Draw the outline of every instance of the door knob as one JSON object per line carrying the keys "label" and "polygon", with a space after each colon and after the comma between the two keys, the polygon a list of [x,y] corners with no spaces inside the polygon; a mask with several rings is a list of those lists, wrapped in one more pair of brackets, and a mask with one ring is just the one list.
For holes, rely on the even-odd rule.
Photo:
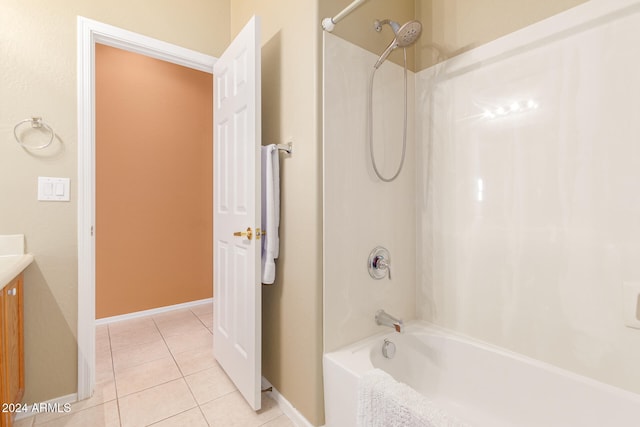
{"label": "door knob", "polygon": [[243,236],[241,237],[245,237],[249,240],[251,240],[253,235],[253,233],[251,227],[248,227],[246,231],[240,232],[234,232],[233,235],[238,237]]}

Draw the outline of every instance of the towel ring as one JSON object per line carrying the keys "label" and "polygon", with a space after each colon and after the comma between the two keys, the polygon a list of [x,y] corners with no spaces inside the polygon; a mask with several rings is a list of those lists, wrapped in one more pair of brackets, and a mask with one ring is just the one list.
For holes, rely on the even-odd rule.
{"label": "towel ring", "polygon": [[[43,149],[49,146],[53,141],[55,134],[52,128],[47,123],[43,121],[41,117],[31,117],[33,118],[23,120],[17,123],[14,128],[14,136],[16,140],[22,147],[30,149],[37,149],[35,150]],[[31,146],[25,145],[23,141],[19,137],[17,132],[19,127],[25,123],[31,123],[31,128],[43,128],[47,130],[50,134],[49,140],[45,144],[37,146]]]}

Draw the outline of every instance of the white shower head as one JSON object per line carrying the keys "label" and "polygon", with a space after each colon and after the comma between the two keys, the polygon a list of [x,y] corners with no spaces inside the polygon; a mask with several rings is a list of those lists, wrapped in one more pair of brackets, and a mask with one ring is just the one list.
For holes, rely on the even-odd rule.
{"label": "white shower head", "polygon": [[380,32],[384,24],[390,25],[395,35],[395,37],[380,57],[374,66],[377,69],[387,58],[392,51],[399,47],[405,48],[414,44],[421,35],[422,27],[421,23],[419,21],[415,20],[410,21],[401,26],[397,22],[386,19],[381,21],[377,20],[373,23],[376,31]]}

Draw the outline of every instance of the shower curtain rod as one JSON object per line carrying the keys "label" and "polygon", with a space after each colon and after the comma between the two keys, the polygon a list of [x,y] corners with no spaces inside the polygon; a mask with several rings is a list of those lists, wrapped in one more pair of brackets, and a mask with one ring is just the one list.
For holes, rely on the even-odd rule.
{"label": "shower curtain rod", "polygon": [[355,0],[350,4],[343,10],[332,18],[328,17],[322,20],[322,26],[323,30],[330,32],[334,30],[336,24],[350,13],[355,9],[368,0]]}

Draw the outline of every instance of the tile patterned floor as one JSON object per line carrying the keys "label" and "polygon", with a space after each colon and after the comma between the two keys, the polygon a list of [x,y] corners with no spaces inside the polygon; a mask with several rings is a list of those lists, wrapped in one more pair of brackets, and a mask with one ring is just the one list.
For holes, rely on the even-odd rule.
{"label": "tile patterned floor", "polygon": [[186,309],[96,327],[96,389],[93,398],[73,404],[70,414],[44,413],[18,421],[15,427],[76,427],[141,427],[145,426],[164,427],[236,426],[293,427],[292,423],[272,399],[263,396],[262,409],[256,413],[249,407],[214,358],[212,348],[213,308],[210,303]]}

